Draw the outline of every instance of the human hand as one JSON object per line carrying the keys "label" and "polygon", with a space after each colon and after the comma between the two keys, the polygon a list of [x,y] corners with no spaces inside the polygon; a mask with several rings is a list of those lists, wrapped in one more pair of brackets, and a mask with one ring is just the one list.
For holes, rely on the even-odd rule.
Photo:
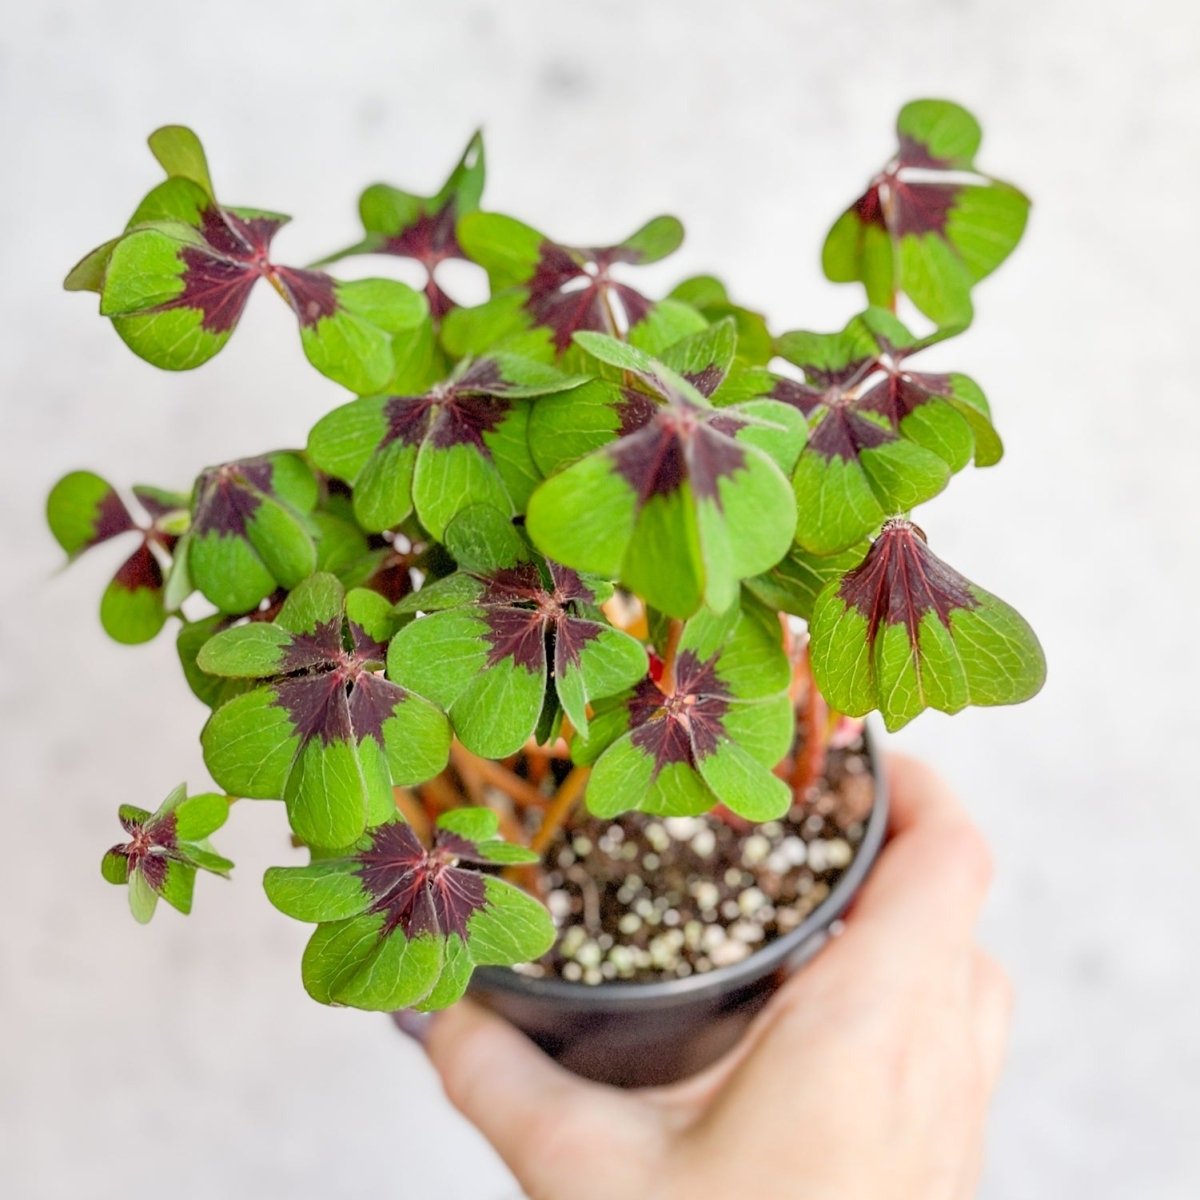
{"label": "human hand", "polygon": [[846,922],[845,931],[781,988],[736,1049],[702,1074],[671,1087],[625,1092],[583,1080],[561,1069],[509,1024],[467,1001],[438,1016],[430,1029],[426,1048],[452,1103],[488,1137],[533,1200],[586,1200],[626,1196],[634,1200],[737,1200],[751,1194],[764,1200],[962,1200],[973,1196],[980,1167],[986,1109],[1003,1061],[1012,992],[1002,969],[973,940],[973,929],[991,876],[987,847],[943,781],[917,761],[895,757],[890,763],[893,834]]}

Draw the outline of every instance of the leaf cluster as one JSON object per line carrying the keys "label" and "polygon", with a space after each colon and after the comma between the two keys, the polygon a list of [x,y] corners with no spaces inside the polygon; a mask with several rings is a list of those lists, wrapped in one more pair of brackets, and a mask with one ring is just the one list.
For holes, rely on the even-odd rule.
{"label": "leaf cluster", "polygon": [[[50,528],[70,558],[115,537],[141,538],[104,593],[102,623],[118,641],[148,641],[174,616],[185,678],[210,711],[201,739],[208,771],[229,795],[280,800],[312,863],[268,872],[267,895],[286,914],[318,925],[303,961],[304,984],[319,1001],[373,1008],[445,1005],[460,995],[474,966],[541,955],[554,933],[544,910],[493,870],[523,859],[484,808],[446,811],[426,842],[396,814],[396,792],[441,773],[454,740],[481,758],[502,759],[567,738],[574,763],[591,770],[585,800],[594,813],[700,814],[719,804],[755,822],[780,817],[793,798],[774,770],[793,744],[792,663],[780,615],[806,621],[813,675],[832,708],[857,717],[876,709],[894,729],[924,710],[1019,702],[1039,689],[1045,669],[1037,639],[1018,613],[935,556],[910,514],[969,465],[992,466],[1003,454],[985,394],[968,374],[925,365],[973,317],[972,290],[1017,244],[1029,202],[975,166],[980,130],[965,109],[925,99],[901,110],[896,153],[831,229],[822,258],[830,279],[863,283],[868,304],[838,332],[776,331],[713,276],[694,276],[654,299],[638,270],[668,257],[684,239],[678,219],[659,215],[619,242],[578,247],[482,206],[486,156],[476,133],[443,185],[427,196],[376,183],[361,195],[362,239],[311,267],[280,266],[271,247],[285,216],[218,202],[200,140],[178,125],[156,131],[149,145],[168,176],[139,203],[123,232],[82,259],[66,286],[99,293],[101,312],[140,357],[169,370],[196,368],[223,348],[260,279],[292,308],[304,353],[317,369],[355,394],[319,419],[303,448],[261,453],[206,467],[183,493],[134,487],[132,507],[98,475],[76,471],[57,484],[47,505]],[[186,911],[196,869],[223,869],[202,841],[205,805],[176,793],[157,814],[124,813],[132,842],[105,857],[105,876],[127,882],[140,919],[159,895]],[[426,273],[420,291],[386,278],[342,282],[326,268],[353,255],[413,259]],[[488,299],[464,308],[440,285],[438,266],[449,258],[473,262],[488,279]]]}

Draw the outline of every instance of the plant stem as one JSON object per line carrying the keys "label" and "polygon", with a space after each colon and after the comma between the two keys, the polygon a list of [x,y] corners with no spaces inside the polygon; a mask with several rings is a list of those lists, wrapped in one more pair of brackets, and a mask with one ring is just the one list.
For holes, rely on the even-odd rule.
{"label": "plant stem", "polygon": [[432,830],[429,817],[419,799],[405,788],[399,786],[392,788],[397,809],[424,844],[428,845],[432,836]]}
{"label": "plant stem", "polygon": [[456,739],[451,746],[451,761],[460,779],[464,790],[474,805],[485,805],[482,780],[477,770],[474,757]]}
{"label": "plant stem", "polygon": [[678,649],[683,630],[683,621],[672,618],[669,622],[666,643],[663,654],[663,669],[659,687],[666,694],[673,693],[675,686],[675,668]]}
{"label": "plant stem", "polygon": [[803,731],[803,747],[794,757],[790,781],[795,797],[800,800],[811,785],[819,778],[824,769],[829,729],[828,709],[815,684],[812,674],[809,654],[806,646],[796,664],[796,682],[803,685],[797,713],[797,736]]}
{"label": "plant stem", "polygon": [[603,312],[610,336],[617,339],[623,340],[613,307],[606,280],[598,288]]}
{"label": "plant stem", "polygon": [[448,811],[463,805],[464,796],[444,772],[421,785],[419,791],[426,804],[426,808],[432,806],[439,812]]}
{"label": "plant stem", "polygon": [[544,815],[542,823],[531,841],[531,849],[538,853],[542,853],[565,822],[584,793],[591,768],[587,766],[575,766],[560,786]]}
{"label": "plant stem", "polygon": [[480,777],[487,783],[497,788],[521,805],[543,807],[547,802],[547,797],[529,782],[521,778],[499,763],[482,759],[476,759],[475,766]]}

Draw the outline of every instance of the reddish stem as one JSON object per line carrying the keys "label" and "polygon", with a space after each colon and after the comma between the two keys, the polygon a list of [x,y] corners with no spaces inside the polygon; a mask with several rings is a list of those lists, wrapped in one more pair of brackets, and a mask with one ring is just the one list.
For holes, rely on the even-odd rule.
{"label": "reddish stem", "polygon": [[799,800],[824,772],[829,729],[828,709],[816,686],[812,675],[810,657],[806,646],[797,661],[794,685],[800,688],[797,712],[797,741],[803,734],[803,742],[799,752],[795,752],[790,781],[795,797]]}

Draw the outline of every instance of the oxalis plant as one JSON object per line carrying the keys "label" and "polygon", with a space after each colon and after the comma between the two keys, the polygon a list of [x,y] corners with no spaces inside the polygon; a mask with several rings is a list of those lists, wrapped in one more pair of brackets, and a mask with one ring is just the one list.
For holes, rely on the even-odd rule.
{"label": "oxalis plant", "polygon": [[[606,819],[629,811],[757,822],[780,818],[813,777],[834,718],[878,711],[893,730],[923,711],[1022,702],[1041,687],[1045,663],[1033,632],[1014,610],[937,557],[910,514],[969,464],[992,466],[1003,451],[981,387],[965,374],[924,368],[923,354],[970,324],[973,288],[1014,249],[1027,219],[1028,199],[976,166],[980,126],[956,104],[920,99],[900,111],[895,152],[829,232],[822,256],[828,278],[865,286],[867,306],[838,332],[776,332],[711,276],[690,277],[659,299],[644,291],[637,268],[670,256],[684,236],[677,219],[660,215],[617,243],[579,248],[482,206],[485,150],[477,134],[441,188],[429,197],[375,184],[360,197],[363,240],[311,267],[282,266],[273,243],[288,217],[219,200],[197,135],[170,125],[148,139],[166,177],[143,198],[123,231],[86,256],[67,276],[66,288],[98,293],[101,313],[138,357],[169,371],[196,368],[223,350],[260,281],[290,308],[307,360],[341,389],[303,447],[268,451],[204,467],[190,488],[135,485],[125,494],[91,471],[67,474],[49,494],[48,524],[70,558],[115,539],[129,550],[99,602],[102,625],[120,643],[145,643],[173,620],[185,679],[210,710],[200,741],[217,793],[174,789],[157,809],[120,808],[126,839],[103,855],[103,877],[127,886],[133,915],[148,921],[159,898],[188,913],[198,871],[225,876],[233,865],[209,845],[235,798],[279,799],[310,864],[270,868],[263,883],[270,902],[315,929],[301,962],[304,985],[316,1000],[368,1009],[441,1008],[463,994],[475,966],[535,960],[553,945],[555,926],[539,899],[539,860],[581,804]],[[419,263],[423,287],[381,277],[343,282],[325,268],[358,255]],[[487,272],[489,299],[466,308],[441,287],[438,266],[462,258]]]}

